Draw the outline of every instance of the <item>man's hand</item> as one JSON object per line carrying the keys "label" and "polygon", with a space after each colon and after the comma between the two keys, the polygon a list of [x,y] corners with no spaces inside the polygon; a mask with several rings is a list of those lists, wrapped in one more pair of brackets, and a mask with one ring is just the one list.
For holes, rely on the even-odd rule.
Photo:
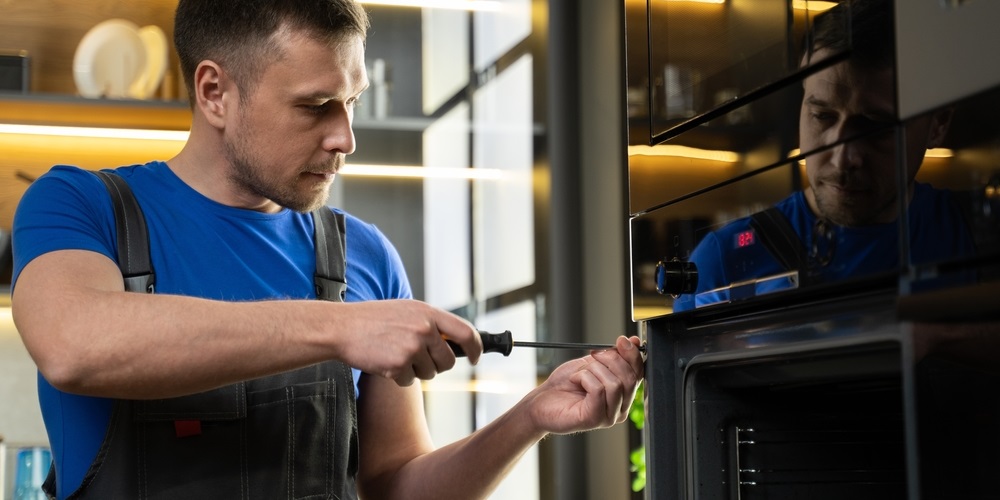
{"label": "man's hand", "polygon": [[352,328],[355,332],[341,350],[339,358],[347,364],[370,374],[394,380],[399,386],[409,386],[417,379],[430,380],[438,373],[452,369],[457,358],[445,339],[459,345],[474,365],[483,351],[481,338],[477,330],[466,320],[445,311],[414,300],[387,300],[347,304],[356,314],[351,317],[358,323]]}
{"label": "man's hand", "polygon": [[546,432],[564,434],[612,426],[626,420],[639,383],[644,375],[643,357],[638,347],[640,341],[637,337],[627,338],[623,336],[616,340],[616,349],[595,352],[585,357],[567,362],[557,368],[541,385],[526,396],[525,401],[531,405],[529,414],[535,425]]}

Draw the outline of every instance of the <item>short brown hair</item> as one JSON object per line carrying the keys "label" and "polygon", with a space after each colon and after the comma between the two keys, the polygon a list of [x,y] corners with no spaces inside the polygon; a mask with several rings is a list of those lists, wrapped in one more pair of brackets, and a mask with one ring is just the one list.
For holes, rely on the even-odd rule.
{"label": "short brown hair", "polygon": [[895,68],[895,45],[893,7],[891,0],[847,0],[816,16],[806,39],[806,53],[809,57],[816,51],[824,49],[836,53],[850,51],[851,63],[857,67],[870,70]]}
{"label": "short brown hair", "polygon": [[281,56],[272,36],[283,26],[305,31],[319,39],[333,40],[348,36],[365,37],[369,26],[368,13],[354,0],[180,0],[175,14],[174,41],[177,50],[184,79],[189,95],[194,97],[193,81],[195,69],[202,61],[211,60],[224,67],[231,75],[243,94],[251,93],[258,80],[263,67],[273,58]]}

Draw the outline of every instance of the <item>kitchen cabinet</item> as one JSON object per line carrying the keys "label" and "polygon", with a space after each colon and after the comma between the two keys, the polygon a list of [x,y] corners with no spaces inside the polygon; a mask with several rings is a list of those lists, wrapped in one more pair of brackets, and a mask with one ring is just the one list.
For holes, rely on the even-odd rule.
{"label": "kitchen cabinet", "polygon": [[[34,1],[8,1],[3,4],[4,15],[0,22],[0,49],[23,51],[30,56],[30,89],[26,94],[0,93],[0,127],[9,124],[184,131],[190,128],[191,111],[183,94],[176,54],[171,46],[167,74],[156,99],[88,99],[77,96],[71,70],[75,48],[88,29],[108,18],[123,18],[141,25],[156,24],[172,39],[173,11],[177,0],[141,2],[100,1],[87,3],[42,0]],[[375,91],[366,93],[355,124],[359,150],[349,161],[355,164],[422,165],[422,131],[433,122],[421,110],[421,43],[421,9],[371,7],[372,26],[366,55],[370,66],[376,59],[385,70],[383,99],[384,116],[373,116]],[[10,229],[14,208],[29,183],[55,164],[73,164],[92,170],[173,157],[183,144],[178,141],[147,141],[12,134],[0,132],[0,229]]]}
{"label": "kitchen cabinet", "polygon": [[[90,169],[106,168],[155,160],[169,159],[179,151],[183,143],[177,140],[139,140],[16,134],[4,133],[3,127],[7,125],[22,125],[99,128],[134,129],[181,132],[190,129],[191,112],[187,102],[92,99],[64,96],[38,96],[0,95],[0,170],[0,229],[10,229],[13,212],[28,183],[56,164],[70,164]],[[362,119],[355,122],[355,133],[360,146],[358,152],[350,157],[350,163],[361,163],[419,165],[423,131],[432,121],[424,118],[389,118],[384,120]]]}
{"label": "kitchen cabinet", "polygon": [[[177,0],[145,0],[140,2],[119,0],[93,0],[86,2],[62,0],[4,0],[0,4],[0,50],[13,51],[26,51],[30,60],[30,93],[76,95],[72,71],[73,59],[77,45],[89,29],[103,21],[112,18],[123,18],[140,26],[155,25],[161,28],[170,40],[173,35],[173,15]],[[177,61],[176,56],[171,48],[169,69],[176,76]]]}
{"label": "kitchen cabinet", "polygon": [[[730,0],[705,6],[690,2],[626,2],[627,74],[630,88],[628,177],[633,317],[647,341],[644,443],[647,499],[740,498],[882,499],[887,498],[983,498],[993,494],[1000,436],[993,424],[1000,415],[996,293],[1000,286],[1000,127],[992,116],[1000,106],[1000,72],[990,62],[999,38],[991,23],[1000,13],[998,3],[926,0],[810,2],[783,0]],[[754,82],[730,102],[704,99],[712,78],[692,79],[678,91],[694,95],[689,116],[675,116],[670,107],[668,67],[673,63],[702,75],[731,75],[735,81]],[[855,209],[878,182],[880,168],[888,171],[887,217],[841,221],[828,206]],[[801,196],[808,186],[813,200],[794,215],[812,220],[784,233],[755,216],[776,203]],[[806,60],[798,20],[805,10],[811,27],[850,27],[825,39],[847,43]],[[748,44],[729,45],[736,32],[787,34],[771,65],[762,65]],[[731,151],[732,160],[693,158],[681,147]],[[718,73],[719,54],[732,49],[727,68]],[[832,263],[836,258],[869,264],[853,268]],[[940,242],[961,242],[938,253],[929,252]],[[798,254],[800,245],[807,259],[771,264]],[[777,232],[791,245],[771,245]],[[941,199],[929,210],[923,194]],[[890,256],[883,265],[870,265],[880,256]],[[754,17],[770,9],[771,18]],[[850,269],[840,276],[826,271]],[[740,24],[755,18],[757,27]]]}
{"label": "kitchen cabinet", "polygon": [[[628,171],[629,211],[633,224],[632,249],[635,319],[671,313],[672,299],[657,293],[653,271],[660,260],[687,259],[702,235],[731,221],[758,211],[807,186],[803,159],[816,151],[799,151],[799,110],[803,99],[802,79],[854,54],[850,44],[819,57],[808,57],[802,49],[807,30],[835,2],[793,2],[785,0],[728,0],[717,5],[691,2],[624,2],[629,25],[626,42],[630,64],[625,68],[628,88]],[[953,8],[926,2],[896,11],[897,32],[885,31],[887,47],[898,36],[895,83],[898,95],[890,114],[901,121],[938,107],[950,106],[953,112],[945,141],[927,153],[917,180],[971,195],[967,210],[976,227],[993,224],[991,202],[997,184],[995,139],[999,127],[986,115],[998,105],[997,73],[991,65],[973,64],[977,53],[988,60],[988,48],[996,45],[982,24],[993,8],[978,4]],[[933,60],[925,56],[925,46],[936,47]],[[949,34],[927,38],[925,33],[938,30]],[[995,241],[983,239],[981,248],[994,248]],[[691,25],[707,26],[701,33],[688,30]],[[929,74],[942,81],[928,86]]]}
{"label": "kitchen cabinet", "polygon": [[56,164],[72,164],[91,169],[103,168],[169,157],[178,152],[182,143],[175,141],[132,140],[15,133],[4,133],[3,127],[18,125],[101,128],[144,129],[171,131],[184,131],[190,128],[190,112],[186,103],[106,100],[95,100],[56,95],[30,96],[0,96],[0,208],[0,230],[10,230],[14,210],[28,184]]}

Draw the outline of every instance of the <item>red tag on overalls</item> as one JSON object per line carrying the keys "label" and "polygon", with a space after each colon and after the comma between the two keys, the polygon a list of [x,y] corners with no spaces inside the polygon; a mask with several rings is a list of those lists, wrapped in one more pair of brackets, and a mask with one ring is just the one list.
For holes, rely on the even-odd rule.
{"label": "red tag on overalls", "polygon": [[176,437],[181,438],[195,436],[201,434],[201,422],[198,420],[176,420],[174,421]]}

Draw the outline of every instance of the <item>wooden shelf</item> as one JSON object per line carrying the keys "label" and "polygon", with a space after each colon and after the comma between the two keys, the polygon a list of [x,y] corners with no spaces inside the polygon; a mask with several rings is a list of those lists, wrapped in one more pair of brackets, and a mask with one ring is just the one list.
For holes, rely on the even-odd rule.
{"label": "wooden shelf", "polygon": [[[174,141],[158,141],[0,134],[0,229],[9,230],[16,205],[32,180],[45,172],[55,164],[71,164],[91,169],[106,168],[152,160],[170,158],[180,150],[182,144]],[[94,99],[52,94],[0,94],[0,123],[8,124],[172,130],[182,131],[190,129],[191,112],[186,102]]]}
{"label": "wooden shelf", "polygon": [[158,101],[97,99],[45,94],[38,95],[0,94],[0,123],[46,125],[125,128],[170,130],[190,130],[191,112],[187,102],[183,101]]}

